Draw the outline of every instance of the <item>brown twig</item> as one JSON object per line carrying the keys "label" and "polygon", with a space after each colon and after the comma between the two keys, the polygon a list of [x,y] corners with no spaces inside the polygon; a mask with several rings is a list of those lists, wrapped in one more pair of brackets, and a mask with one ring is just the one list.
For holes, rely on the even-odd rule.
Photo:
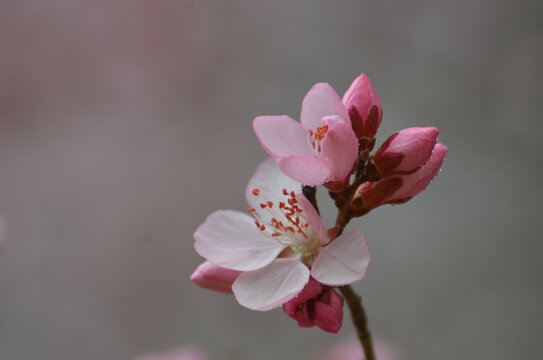
{"label": "brown twig", "polygon": [[[350,285],[338,287],[347,303],[351,312],[351,317],[354,325],[357,330],[357,334],[365,355],[365,360],[376,360],[375,356],[370,332],[367,325],[367,317],[364,309],[362,305],[361,297],[355,292]],[[345,227],[353,217],[352,205],[352,200],[359,186],[364,182],[368,180],[365,174],[365,169],[367,164],[365,159],[360,156],[357,162],[353,183],[340,194],[333,194],[338,208],[338,214],[336,220],[336,224],[338,227],[337,237],[342,233]]]}
{"label": "brown twig", "polygon": [[349,306],[351,313],[351,318],[357,330],[357,334],[362,346],[365,356],[365,360],[376,360],[370,332],[367,325],[367,317],[364,309],[362,305],[361,297],[355,292],[350,285],[339,287],[339,289]]}

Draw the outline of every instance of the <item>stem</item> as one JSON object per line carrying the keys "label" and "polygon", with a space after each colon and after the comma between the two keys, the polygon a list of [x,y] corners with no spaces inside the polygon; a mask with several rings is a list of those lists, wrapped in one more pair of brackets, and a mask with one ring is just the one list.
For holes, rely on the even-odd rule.
{"label": "stem", "polygon": [[[357,330],[357,334],[361,344],[365,356],[365,360],[376,360],[375,356],[370,332],[367,325],[367,318],[366,313],[362,305],[362,298],[354,291],[350,285],[338,287],[350,308],[352,321]],[[353,182],[349,187],[344,190],[342,194],[338,197],[339,201],[335,200],[338,207],[338,214],[336,220],[336,224],[339,228],[337,236],[341,235],[345,227],[353,217],[353,211],[351,207],[352,200],[359,185],[368,180],[365,175],[366,163],[366,159],[360,157],[357,161],[355,174]]]}
{"label": "stem", "polygon": [[367,318],[366,313],[362,305],[362,298],[354,291],[350,285],[346,285],[338,288],[345,299],[350,309],[353,323],[357,330],[357,334],[363,349],[365,356],[365,360],[376,360],[370,332],[367,325]]}

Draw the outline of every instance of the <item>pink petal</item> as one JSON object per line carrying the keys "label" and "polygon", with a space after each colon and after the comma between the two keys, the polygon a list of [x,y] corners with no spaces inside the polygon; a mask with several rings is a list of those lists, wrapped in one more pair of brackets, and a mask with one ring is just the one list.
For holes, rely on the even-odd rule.
{"label": "pink petal", "polygon": [[418,127],[404,129],[397,133],[390,136],[381,146],[377,151],[373,159],[381,174],[384,177],[394,174],[406,174],[415,171],[426,163],[429,159],[436,144],[437,136],[440,134],[438,129],[431,127],[422,128]]}
{"label": "pink petal", "polygon": [[300,293],[295,297],[287,303],[286,302],[285,306],[291,304],[296,307],[301,304],[306,302],[319,295],[322,291],[322,285],[317,281],[314,278],[310,277],[308,282]]}
{"label": "pink petal", "polygon": [[438,173],[440,168],[449,149],[444,145],[438,142],[434,148],[434,150],[430,158],[426,164],[413,174],[400,176],[403,182],[402,187],[393,195],[392,199],[386,201],[386,203],[404,202],[424,190]]}
{"label": "pink petal", "polygon": [[315,279],[323,284],[337,286],[349,284],[359,281],[364,277],[369,263],[370,257],[366,241],[360,229],[351,229],[341,235],[326,246],[321,248],[317,257],[312,267],[311,274]]}
{"label": "pink petal", "polygon": [[288,316],[292,318],[298,322],[298,326],[306,328],[312,327],[316,324],[311,317],[311,314],[309,310],[309,303],[295,304],[289,302],[285,304],[284,303],[283,307]]}
{"label": "pink petal", "polygon": [[285,247],[264,234],[255,226],[253,218],[243,213],[227,210],[219,210],[209,215],[205,222],[194,232],[195,244],[195,249],[197,253],[215,265],[232,270],[249,271],[263,268],[272,262]]}
{"label": "pink petal", "polygon": [[300,117],[302,126],[307,130],[313,130],[322,125],[321,122],[322,118],[326,116],[338,115],[343,119],[350,124],[347,112],[340,98],[334,89],[328,83],[318,83],[312,87],[305,97],[302,103],[302,108]]}
{"label": "pink petal", "polygon": [[295,155],[310,157],[314,157],[313,153],[308,143],[308,134],[298,122],[285,115],[279,116],[260,116],[255,118],[253,122],[253,128],[256,135],[262,146],[271,156],[276,158],[284,156]]}
{"label": "pink petal", "polygon": [[[311,358],[311,360],[364,360],[365,358],[358,337],[352,336],[319,353],[319,355]],[[380,360],[400,360],[401,356],[396,349],[387,343],[382,342],[378,339],[374,342],[376,357]]]}
{"label": "pink petal", "polygon": [[280,169],[288,176],[302,184],[307,185],[315,186],[324,184],[332,175],[332,171],[327,162],[319,159],[297,156],[291,156],[278,159],[277,164]]}
{"label": "pink petal", "polygon": [[309,224],[310,228],[314,230],[321,242],[321,244],[325,244],[328,239],[327,234],[327,230],[324,222],[311,203],[305,196],[301,194],[297,194],[297,199],[305,213],[308,219]]}
{"label": "pink petal", "polygon": [[[370,80],[365,74],[362,74],[355,79],[347,91],[344,95],[342,100],[351,118],[352,124],[357,137],[374,138],[376,134],[382,118],[382,106],[378,96]],[[375,111],[374,115],[371,111]]]}
{"label": "pink petal", "polygon": [[[269,224],[272,216],[272,214],[268,211],[261,209],[259,205],[265,199],[271,201],[275,204],[286,201],[282,191],[285,188],[289,194],[292,190],[296,193],[300,192],[302,185],[284,174],[278,167],[274,158],[269,158],[261,163],[250,179],[245,192],[246,199],[250,206],[255,209],[258,215]],[[260,196],[255,196],[252,191],[259,188]]]}
{"label": "pink petal", "polygon": [[279,258],[266,267],[255,271],[245,272],[239,276],[233,285],[232,289],[237,300],[241,305],[253,310],[264,311],[270,310],[283,304],[296,296],[302,290],[309,280],[310,272],[308,268],[303,264],[299,256],[292,258]]}
{"label": "pink petal", "polygon": [[171,350],[166,352],[160,353],[151,354],[139,357],[135,360],[207,360],[208,358],[207,354],[202,350],[196,347],[192,346],[185,346],[180,348]]}
{"label": "pink petal", "polygon": [[343,314],[343,298],[332,289],[327,289],[318,299],[314,301],[314,308],[315,316],[314,321],[316,325],[326,332],[336,333],[342,328]]}
{"label": "pink petal", "polygon": [[359,143],[357,137],[353,131],[350,123],[344,121],[340,118],[336,116],[334,117],[325,117],[322,123],[328,125],[328,130],[322,142],[322,151],[320,156],[321,160],[327,161],[333,173],[333,178],[328,180],[339,181],[343,181],[352,173],[353,167],[358,156]]}
{"label": "pink petal", "polygon": [[231,288],[233,283],[241,273],[240,271],[233,270],[222,268],[207,261],[198,266],[198,267],[193,273],[190,278],[195,284],[203,288],[229,294],[233,293]]}

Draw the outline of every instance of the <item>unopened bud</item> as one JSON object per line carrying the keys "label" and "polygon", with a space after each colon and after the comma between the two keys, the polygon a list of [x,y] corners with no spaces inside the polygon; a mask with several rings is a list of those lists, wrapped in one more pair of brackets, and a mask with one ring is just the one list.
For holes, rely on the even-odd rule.
{"label": "unopened bud", "polygon": [[400,177],[392,177],[374,182],[366,182],[359,186],[352,201],[352,209],[355,215],[359,216],[383,204],[401,188],[403,183]]}
{"label": "unopened bud", "polygon": [[382,106],[378,96],[372,84],[366,74],[362,74],[355,79],[343,97],[343,102],[349,114],[352,123],[353,129],[358,138],[374,139],[382,118]]}
{"label": "unopened bud", "polygon": [[409,128],[392,135],[383,143],[374,156],[373,160],[382,178],[392,175],[401,174],[403,175],[413,173],[426,163],[432,154],[439,132],[437,128],[430,127],[424,128]]}
{"label": "unopened bud", "polygon": [[438,173],[448,150],[443,144],[439,143],[435,145],[434,150],[426,164],[413,173],[405,175],[397,175],[377,181],[371,182],[366,182],[359,186],[352,201],[352,208],[354,216],[359,216],[363,215],[372,209],[384,204],[400,204],[406,202],[426,188]]}
{"label": "unopened bud", "polygon": [[399,176],[403,182],[402,187],[397,191],[394,194],[391,198],[386,201],[387,204],[398,204],[406,202],[426,188],[438,173],[448,151],[448,147],[438,142],[434,148],[434,150],[428,162],[413,174]]}
{"label": "unopened bud", "polygon": [[193,273],[190,279],[198,286],[211,290],[224,293],[232,294],[232,285],[233,283],[241,273],[240,271],[232,270],[219,267],[206,261],[199,266]]}
{"label": "unopened bud", "polygon": [[298,326],[303,327],[312,327],[316,325],[326,332],[337,333],[340,329],[342,325],[343,315],[343,298],[330,287],[326,286],[322,286],[319,282],[312,278],[310,280],[298,296],[283,305],[283,309],[287,314],[298,322]]}

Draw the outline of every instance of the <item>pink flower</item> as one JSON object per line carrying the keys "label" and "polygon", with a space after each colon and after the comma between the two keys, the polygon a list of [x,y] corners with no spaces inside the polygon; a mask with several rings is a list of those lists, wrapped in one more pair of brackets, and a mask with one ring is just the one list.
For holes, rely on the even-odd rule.
{"label": "pink flower", "polygon": [[145,355],[136,359],[137,360],[207,360],[209,359],[206,352],[197,347],[193,346],[185,346],[165,352]]}
{"label": "pink flower", "polygon": [[310,280],[299,294],[293,299],[283,305],[284,311],[291,317],[297,321],[300,327],[312,327],[316,325],[326,332],[337,333],[340,329],[342,325],[343,315],[343,298],[336,292],[331,287],[323,286],[317,281],[310,277]]}
{"label": "pink flower", "polygon": [[366,74],[362,74],[356,78],[344,95],[342,100],[347,110],[351,120],[353,129],[358,138],[373,139],[375,136],[382,119],[383,109],[378,96],[372,84]]}
{"label": "pink flower", "polygon": [[[364,360],[365,358],[364,354],[359,341],[356,337],[351,337],[340,342],[321,353],[317,356],[310,359],[314,360]],[[400,355],[396,349],[390,345],[381,341],[375,341],[375,354],[377,359],[382,360],[401,360]]]}
{"label": "pink flower", "polygon": [[200,287],[224,293],[232,294],[232,285],[241,272],[235,270],[225,269],[206,261],[199,266],[193,273],[190,279]]}
{"label": "pink flower", "polygon": [[390,136],[381,146],[377,151],[373,158],[375,164],[382,177],[386,177],[395,174],[408,174],[414,172],[427,162],[430,157],[435,146],[439,130],[433,127],[419,128],[414,127],[402,130]]}
{"label": "pink flower", "polygon": [[254,310],[265,311],[279,306],[295,297],[308,283],[310,275],[322,284],[334,286],[355,283],[364,277],[369,261],[369,254],[365,238],[359,229],[351,229],[330,242],[327,237],[327,231],[323,221],[309,201],[301,194],[297,193],[302,185],[283,174],[275,164],[274,159],[268,159],[262,163],[250,179],[246,192],[246,197],[251,207],[249,211],[252,217],[243,213],[229,210],[220,210],[212,213],[194,234],[196,251],[211,263],[223,268],[242,272],[233,283],[232,290],[237,300],[241,305]]}
{"label": "pink flower", "polygon": [[299,124],[287,115],[273,116],[260,116],[254,119],[253,126],[255,133],[264,149],[275,159],[279,168],[287,175],[300,183],[313,186],[325,184],[327,182],[342,182],[352,173],[353,167],[358,155],[358,141],[350,123],[348,114],[341,100],[333,88],[325,83],[320,83],[313,86],[303,100]]}
{"label": "pink flower", "polygon": [[438,173],[440,168],[447,153],[448,149],[445,145],[438,143],[435,146],[429,160],[419,169],[413,173],[406,175],[397,175],[374,182],[366,182],[359,187],[353,201],[353,208],[365,207],[367,209],[372,209],[383,204],[398,204],[406,202],[426,188]]}

